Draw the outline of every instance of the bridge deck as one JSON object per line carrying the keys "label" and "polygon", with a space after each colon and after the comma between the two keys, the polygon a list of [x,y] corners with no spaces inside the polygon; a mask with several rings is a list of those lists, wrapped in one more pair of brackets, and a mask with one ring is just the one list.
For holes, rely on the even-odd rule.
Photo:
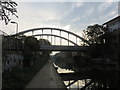
{"label": "bridge deck", "polygon": [[86,46],[87,47],[83,46],[65,46],[51,45],[43,45],[45,46],[41,46],[40,49],[41,50],[54,51],[84,51],[88,50],[88,47]]}
{"label": "bridge deck", "polygon": [[48,62],[35,76],[31,81],[26,87],[27,88],[61,88],[65,90],[67,90],[67,89],[61,78],[58,74],[56,70],[51,62]]}

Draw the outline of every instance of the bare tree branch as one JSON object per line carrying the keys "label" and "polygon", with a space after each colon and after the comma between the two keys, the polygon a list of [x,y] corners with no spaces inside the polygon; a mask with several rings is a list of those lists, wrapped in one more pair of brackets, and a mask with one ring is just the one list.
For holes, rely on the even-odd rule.
{"label": "bare tree branch", "polygon": [[10,20],[10,15],[12,15],[18,18],[17,14],[15,13],[17,13],[17,9],[15,8],[19,5],[15,2],[11,1],[8,0],[4,1],[1,0],[0,3],[0,20],[6,21],[5,22],[6,26],[7,25],[11,19]]}

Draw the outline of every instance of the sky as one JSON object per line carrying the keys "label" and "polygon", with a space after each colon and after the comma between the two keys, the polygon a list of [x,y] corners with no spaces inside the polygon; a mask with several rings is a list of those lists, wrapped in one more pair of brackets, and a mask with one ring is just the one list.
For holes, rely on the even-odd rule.
{"label": "sky", "polygon": [[[116,0],[102,0],[103,2],[98,1],[97,3],[95,0],[79,0],[74,0],[77,2],[73,2],[73,0],[67,0],[58,1],[54,2],[56,0],[52,0],[52,2],[49,1],[51,0],[45,0],[44,2],[40,0],[41,1],[35,0],[24,0],[24,2],[19,0],[15,1],[18,3],[18,8],[17,6],[18,13],[16,14],[20,17],[18,18],[11,16],[12,21],[18,22],[19,32],[22,31],[34,28],[41,27],[51,27],[64,29],[78,34],[78,35],[82,35],[82,31],[87,28],[87,26],[96,24],[100,24],[100,25],[113,18],[117,16],[118,14],[118,1]],[[16,25],[12,23],[10,23],[7,25],[5,25],[3,21],[0,21],[0,30],[2,30],[9,34],[12,34],[16,32]],[[117,2],[112,2],[115,1]],[[18,2],[16,1],[20,1]],[[48,1],[50,2],[47,2]]]}

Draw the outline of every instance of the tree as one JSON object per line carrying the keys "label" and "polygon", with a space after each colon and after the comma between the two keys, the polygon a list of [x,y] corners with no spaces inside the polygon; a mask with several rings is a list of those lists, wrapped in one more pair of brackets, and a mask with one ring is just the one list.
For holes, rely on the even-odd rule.
{"label": "tree", "polygon": [[43,45],[51,45],[51,43],[47,40],[43,39],[37,40],[38,39],[32,36],[27,36],[29,37],[22,37],[24,40],[23,39],[24,43],[23,55],[24,57],[24,66],[27,67],[25,66],[30,67],[31,65],[32,64],[33,64],[37,61],[41,59],[39,58],[45,58],[43,59],[45,60],[40,62],[46,63],[48,59],[51,52],[52,51],[40,51],[40,46]]}
{"label": "tree", "polygon": [[[33,58],[39,50],[39,41],[37,40],[38,39],[31,36],[27,37],[26,36],[24,43],[24,48],[23,52],[24,60],[24,66],[26,66],[30,67],[31,62],[36,62],[35,61],[35,60]],[[34,61],[33,61],[33,60],[34,60]]]}
{"label": "tree", "polygon": [[29,49],[33,52],[39,51],[39,40],[38,42],[37,38],[30,36],[28,37],[26,37],[25,40],[25,45],[26,47],[24,48],[29,47]]}
{"label": "tree", "polygon": [[51,44],[48,40],[44,39],[39,39],[40,46],[41,45],[51,45]]}
{"label": "tree", "polygon": [[[48,40],[44,39],[39,39],[39,44],[40,46],[45,45],[51,45],[51,44]],[[42,51],[42,55],[46,55],[48,58],[49,56],[51,52],[52,51]]]}
{"label": "tree", "polygon": [[89,42],[92,43],[90,44],[97,43],[99,42],[98,37],[99,37],[104,34],[106,29],[101,25],[96,24],[94,25],[91,26],[91,25],[86,28],[88,29],[83,31],[83,35],[85,39],[89,40]]}
{"label": "tree", "polygon": [[17,3],[10,0],[5,0],[7,1],[3,0],[0,0],[0,20],[6,21],[5,22],[6,26],[8,23],[11,19],[10,20],[10,15],[13,15],[17,17],[18,18],[17,14],[16,16],[17,11],[16,6],[18,6],[18,4]]}

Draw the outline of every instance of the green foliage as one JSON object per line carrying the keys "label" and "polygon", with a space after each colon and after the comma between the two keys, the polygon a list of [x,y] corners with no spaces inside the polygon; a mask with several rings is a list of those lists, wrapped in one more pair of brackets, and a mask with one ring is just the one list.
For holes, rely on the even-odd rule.
{"label": "green foliage", "polygon": [[40,48],[39,44],[39,40],[38,42],[37,38],[35,38],[31,36],[30,37],[26,37],[25,39],[25,43],[24,44],[25,48],[29,48],[29,50],[35,52],[35,51],[39,51],[39,46]]}
{"label": "green foliage", "polygon": [[46,39],[39,39],[40,46],[41,45],[51,45],[51,43]]}
{"label": "green foliage", "polygon": [[[51,43],[46,39],[39,39],[39,43],[40,47],[42,45],[51,45]],[[52,51],[43,51],[41,52],[43,56],[49,57],[51,56],[49,56]]]}
{"label": "green foliage", "polygon": [[31,63],[36,63],[34,62],[38,59],[36,59],[37,56],[35,55],[41,55],[41,57],[47,58],[45,60],[49,58],[51,51],[40,51],[40,46],[43,45],[51,45],[51,44],[48,40],[44,39],[37,40],[37,38],[30,36],[28,37],[23,37],[24,41],[24,47],[23,51],[24,61],[24,66],[27,67],[25,66],[30,67],[31,65]]}
{"label": "green foliage", "polygon": [[87,30],[84,30],[83,33],[84,38],[88,40],[91,44],[95,43],[99,43],[99,41],[98,37],[99,37],[105,33],[106,32],[106,28],[105,28],[101,25],[96,24],[94,25],[91,26],[91,25],[87,27]]}
{"label": "green foliage", "polygon": [[34,58],[33,58],[36,54],[38,50],[39,52],[39,43],[37,39],[33,37],[29,36],[31,37],[26,37],[24,43],[23,55],[24,57],[24,66],[26,66],[30,67],[31,62],[34,62]]}

